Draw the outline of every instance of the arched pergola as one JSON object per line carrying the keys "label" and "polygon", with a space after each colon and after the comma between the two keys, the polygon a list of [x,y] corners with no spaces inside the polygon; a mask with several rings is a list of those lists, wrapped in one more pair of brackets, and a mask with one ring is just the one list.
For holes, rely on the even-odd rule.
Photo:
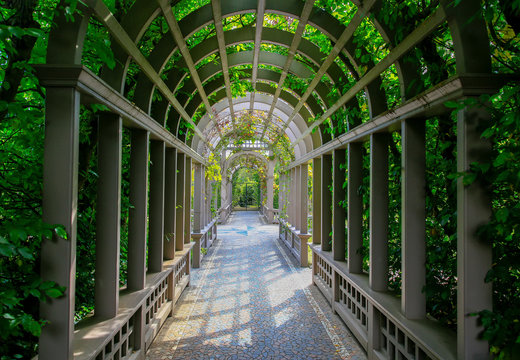
{"label": "arched pergola", "polygon": [[[69,238],[46,239],[42,246],[42,277],[67,287],[66,296],[41,304],[41,315],[48,320],[40,340],[40,359],[88,359],[115,358],[116,348],[121,358],[142,358],[184,287],[189,283],[191,240],[203,238],[206,231],[216,238],[216,220],[212,218],[205,175],[211,153],[220,159],[222,204],[221,213],[230,202],[227,172],[236,158],[254,156],[267,164],[267,219],[273,221],[274,163],[280,163],[280,230],[285,238],[300,239],[299,251],[307,253],[306,240],[313,235],[313,280],[368,353],[369,358],[482,359],[489,357],[488,344],[478,337],[482,326],[469,314],[492,307],[490,286],[484,280],[491,263],[491,247],[480,242],[475,231],[489,217],[490,207],[478,182],[465,187],[460,179],[457,195],[458,247],[457,334],[448,331],[426,317],[425,278],[425,123],[428,118],[451,111],[442,104],[495,91],[501,80],[492,75],[487,29],[480,14],[480,0],[461,0],[456,7],[449,0],[441,0],[432,12],[403,36],[377,16],[386,0],[352,0],[352,13],[348,22],[316,6],[314,0],[213,0],[177,20],[174,11],[180,0],[135,0],[125,12],[114,14],[102,0],[83,0],[72,22],[65,14],[59,14],[49,37],[46,65],[38,66],[38,75],[46,91],[46,119],[43,204],[44,222],[65,225]],[[104,104],[107,110],[99,116],[98,162],[99,166],[96,255],[95,317],[75,327],[74,318],[79,130],[81,104]],[[402,286],[400,299],[388,293],[388,140],[394,131],[402,134]],[[426,89],[420,76],[431,65],[411,50],[438,30],[452,38],[456,75]],[[484,108],[469,106],[458,112],[457,166],[460,173],[467,171],[472,163],[486,156],[488,145],[479,135],[478,127],[490,117]],[[122,128],[130,128],[131,138],[128,288],[119,290],[119,252]],[[83,66],[85,37],[94,22],[108,33],[116,65],[95,72]],[[359,194],[364,155],[370,157],[370,268],[367,275],[362,269],[362,200]],[[384,57],[376,60],[354,35],[366,21],[389,48]],[[385,74],[392,65],[396,70],[400,98],[391,110]],[[264,22],[267,13],[292,19],[298,25],[292,30],[275,29]],[[222,20],[242,14],[254,14],[254,25],[225,29]],[[323,33],[331,47],[327,54],[305,36],[309,28]],[[312,235],[308,227],[308,164],[313,170],[312,208]],[[261,142],[274,158],[239,147],[244,140]],[[165,25],[158,39],[149,46],[148,37],[155,23]],[[195,44],[195,34],[207,30],[214,34]],[[238,83],[247,90],[233,92]],[[232,150],[237,152],[228,158],[221,155]],[[200,241],[195,248],[200,263]],[[289,86],[298,81],[306,86]],[[362,149],[369,142],[369,154]],[[346,211],[340,204],[347,199]]]}
{"label": "arched pergola", "polygon": [[[254,158],[264,165],[265,169],[264,179],[266,187],[265,204],[262,208],[262,212],[265,217],[267,222],[272,223],[274,219],[274,209],[273,205],[274,195],[274,176],[275,160],[268,159],[265,154],[261,154],[256,151],[240,150],[237,152],[233,153],[228,157],[222,156],[222,175],[221,188],[222,208],[227,208],[231,205],[232,197],[231,179],[234,173],[240,165],[235,164],[239,159],[248,158]],[[226,218],[229,214],[227,212],[225,216]]]}

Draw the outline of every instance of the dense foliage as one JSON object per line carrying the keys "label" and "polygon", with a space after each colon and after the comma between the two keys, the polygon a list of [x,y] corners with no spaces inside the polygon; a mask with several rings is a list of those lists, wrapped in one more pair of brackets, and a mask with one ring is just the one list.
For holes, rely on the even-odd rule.
{"label": "dense foliage", "polygon": [[233,174],[232,181],[233,186],[232,189],[232,203],[233,207],[237,207],[247,209],[255,208],[258,209],[260,205],[260,197],[261,181],[259,172],[252,167],[241,167]]}
{"label": "dense foliage", "polygon": [[[39,276],[39,254],[42,237],[66,236],[60,224],[44,224],[41,220],[41,205],[45,91],[39,84],[32,64],[44,63],[48,36],[56,14],[65,12],[70,18],[76,8],[76,1],[70,0],[59,6],[57,0],[7,0],[0,5],[0,353],[1,359],[33,357],[37,350],[37,338],[45,321],[38,315],[38,302],[61,296],[65,289],[51,282],[42,282]],[[492,220],[481,231],[483,237],[493,244],[494,262],[487,279],[493,282],[494,307],[479,314],[485,328],[484,336],[490,343],[493,354],[502,359],[520,358],[520,218],[519,191],[520,85],[511,82],[496,94],[468,103],[447,104],[455,109],[478,102],[492,113],[490,125],[481,135],[492,143],[493,157],[488,163],[474,164],[473,172],[466,174],[456,174],[456,132],[454,116],[445,115],[429,119],[427,123],[427,284],[426,291],[429,315],[451,328],[456,325],[456,180],[461,175],[468,184],[478,179],[486,180],[493,206]],[[356,65],[341,54],[335,62],[345,75],[339,79],[322,78],[320,83],[327,92],[314,91],[310,98],[319,110],[313,113],[318,117],[389,51],[438,6],[437,0],[388,0],[368,19],[364,20],[354,35]],[[92,311],[94,278],[97,147],[97,122],[105,109],[90,105],[81,110],[77,285],[76,312],[78,321]],[[520,73],[520,0],[482,0],[482,7],[489,34],[494,73]],[[455,74],[453,43],[447,27],[440,27],[405,57],[405,64],[418,69],[419,80],[405,90],[406,99]],[[229,119],[219,119],[220,130],[226,134],[218,149],[263,136],[279,163],[286,164],[293,158],[288,138],[279,130],[279,118],[265,125],[266,111],[238,113],[237,127],[231,128]],[[400,292],[400,136],[395,134],[390,139],[389,177],[390,211],[389,250],[392,292]],[[108,33],[98,21],[92,20],[89,24],[82,63],[97,74],[116,66]],[[369,100],[362,93],[328,120],[323,129],[334,137],[369,119]],[[125,132],[123,142],[122,222],[121,233],[121,285],[125,286],[128,208],[130,136]],[[369,147],[365,145],[362,194],[364,201],[364,242],[365,268],[368,268],[369,214]],[[161,38],[169,31],[164,18],[157,17],[137,45],[147,57]],[[357,8],[351,2],[339,0],[317,0],[316,5],[347,25]],[[382,74],[382,85],[389,109],[402,102],[396,67],[392,66]],[[230,70],[233,97],[240,97],[253,88],[247,79],[252,69],[252,65],[241,65]],[[166,78],[170,71],[183,71],[187,74],[176,91],[186,97],[186,105],[195,106],[197,97],[186,90],[189,77],[188,69],[178,69],[176,62],[181,56],[177,51],[165,66],[162,76]],[[324,59],[334,45],[323,32],[307,25],[303,37],[317,46]],[[266,14],[263,26],[294,32],[299,21],[286,16]],[[224,19],[224,30],[254,27],[257,15],[245,13]],[[125,84],[125,95],[132,101],[141,74],[136,64],[131,62]],[[183,18],[199,7],[208,4],[209,0],[182,0],[174,8],[177,19]],[[283,85],[285,91],[302,95],[312,79],[300,79],[289,73]],[[255,192],[260,193],[263,168],[255,165],[259,172],[237,170],[232,180],[244,183],[245,177],[253,179]],[[190,49],[216,35],[215,27],[210,25],[191,35],[187,42]],[[134,1],[106,1],[119,20]],[[211,179],[219,181],[219,153],[211,154]],[[254,44],[246,43],[227,47],[228,54],[252,50]],[[287,55],[287,48],[271,44],[262,44],[262,50]],[[298,53],[294,58],[312,71],[317,65]],[[181,120],[179,135],[189,138],[194,135],[185,122]],[[216,53],[196,64],[197,68],[220,61]],[[192,117],[197,124],[206,111],[203,104],[196,107]],[[390,30],[388,45],[378,31],[375,21]],[[281,68],[260,64],[259,68],[281,74]],[[152,99],[155,105],[163,99],[157,91]],[[220,80],[220,74],[207,80],[205,84]],[[174,131],[175,121],[167,121],[167,127]],[[218,100],[213,93],[209,98],[212,105]],[[278,174],[275,174],[275,191],[278,187]]]}

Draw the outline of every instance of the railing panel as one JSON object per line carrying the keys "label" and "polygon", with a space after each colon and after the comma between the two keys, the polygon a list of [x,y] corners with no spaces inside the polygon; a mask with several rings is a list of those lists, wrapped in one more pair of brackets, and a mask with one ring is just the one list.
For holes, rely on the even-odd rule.
{"label": "railing panel", "polygon": [[217,226],[218,218],[214,218],[200,233],[192,233],[191,235],[194,242],[193,255],[193,268],[199,268],[204,255],[201,250],[201,248],[208,249],[210,248],[213,242],[217,237]]}
{"label": "railing panel", "polygon": [[[333,308],[344,321],[363,347],[369,352],[369,358],[382,359],[456,359],[456,334],[442,327],[435,321],[426,319],[420,320],[409,320],[402,314],[399,299],[392,295],[384,292],[376,292],[370,289],[368,274],[349,274],[346,262],[342,261],[334,261],[331,252],[324,252],[319,249],[319,245],[311,245],[314,262],[313,281],[329,301]],[[371,321],[373,329],[370,329]]]}
{"label": "railing panel", "polygon": [[165,261],[162,272],[147,275],[145,288],[137,292],[127,289],[121,291],[119,311],[115,317],[108,319],[100,319],[96,317],[88,317],[77,324],[74,336],[73,350],[75,360],[106,359],[134,359],[142,355],[150,345],[171,312],[174,305],[190,281],[190,255],[193,244],[177,252],[173,260]]}

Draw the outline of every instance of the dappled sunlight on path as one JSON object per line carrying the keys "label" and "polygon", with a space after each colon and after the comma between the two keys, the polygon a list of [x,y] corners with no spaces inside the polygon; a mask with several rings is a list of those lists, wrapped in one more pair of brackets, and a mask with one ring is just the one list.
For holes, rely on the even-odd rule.
{"label": "dappled sunlight on path", "polygon": [[173,317],[168,319],[147,355],[149,359],[314,359],[364,359],[365,355],[339,319],[331,313],[330,307],[319,291],[312,286],[310,269],[297,267],[278,242],[278,226],[261,224],[257,212],[238,212],[233,214],[227,225],[219,226],[219,238],[204,259],[201,269],[193,271],[192,285],[182,296],[175,308]]}

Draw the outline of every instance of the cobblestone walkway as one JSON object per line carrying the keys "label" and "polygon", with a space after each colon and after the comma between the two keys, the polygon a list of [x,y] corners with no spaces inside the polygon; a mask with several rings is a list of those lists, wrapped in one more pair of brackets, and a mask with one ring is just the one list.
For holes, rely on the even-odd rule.
{"label": "cobblestone walkway", "polygon": [[315,287],[311,285],[311,269],[297,267],[294,260],[277,240],[278,227],[274,225],[262,225],[256,212],[238,212],[233,214],[227,225],[219,225],[218,230],[219,237],[204,259],[201,268],[192,272],[192,284],[183,294],[175,308],[173,317],[168,319],[148,353],[147,358],[153,360],[176,359],[366,359],[364,353],[337,316],[333,315],[327,302]]}

